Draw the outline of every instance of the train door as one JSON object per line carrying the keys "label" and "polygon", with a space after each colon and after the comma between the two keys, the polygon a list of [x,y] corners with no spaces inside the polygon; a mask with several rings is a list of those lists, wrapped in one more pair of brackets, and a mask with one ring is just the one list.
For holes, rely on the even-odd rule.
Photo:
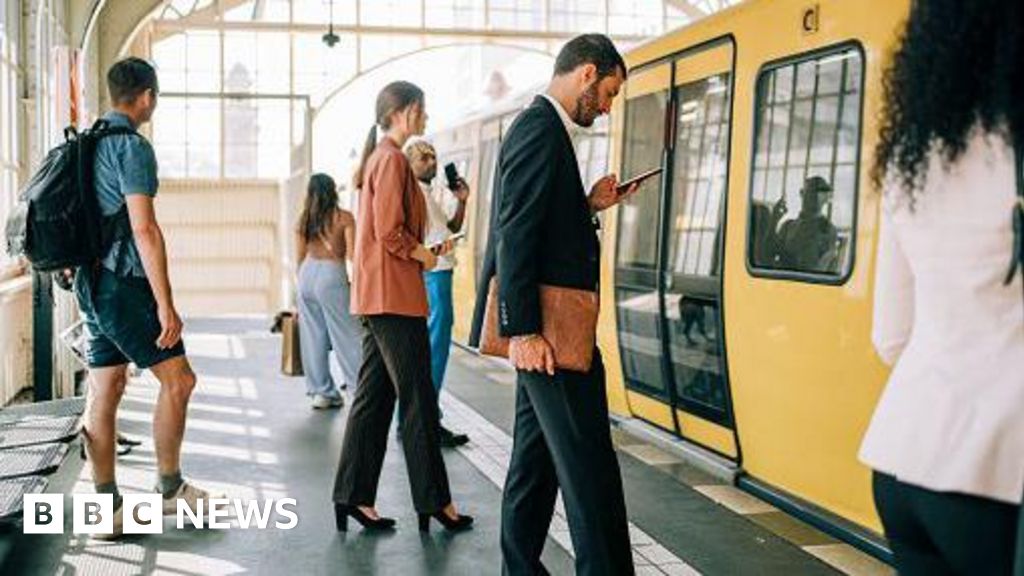
{"label": "train door", "polygon": [[616,296],[621,355],[632,413],[726,456],[737,457],[722,334],[721,279],[725,197],[729,146],[733,50],[731,42],[726,41],[684,54],[673,61],[638,73],[631,78],[627,92],[622,173],[627,177],[659,164],[665,168],[662,178],[620,208],[616,262]]}
{"label": "train door", "polygon": [[500,146],[500,121],[494,120],[484,124],[481,129],[480,145],[481,149],[479,154],[480,162],[478,169],[477,180],[476,209],[473,234],[475,239],[474,254],[474,265],[475,277],[479,278],[481,273],[489,234],[492,215],[493,183],[497,158]]}
{"label": "train door", "polygon": [[730,131],[733,48],[730,40],[681,57],[674,63],[673,88],[673,122],[666,222],[663,229],[664,241],[661,295],[663,299],[666,356],[675,398],[676,419],[682,436],[730,457],[737,457],[724,348],[721,270]]}
{"label": "train door", "polygon": [[[618,209],[615,267],[615,299],[620,353],[627,396],[632,413],[665,429],[677,431],[673,410],[672,392],[663,364],[661,308],[658,273],[662,188],[662,176],[657,176],[645,182],[638,193],[621,204]],[[621,175],[625,178],[667,163],[667,126],[672,70],[671,64],[665,63],[655,67],[633,72],[625,88],[625,104]]]}

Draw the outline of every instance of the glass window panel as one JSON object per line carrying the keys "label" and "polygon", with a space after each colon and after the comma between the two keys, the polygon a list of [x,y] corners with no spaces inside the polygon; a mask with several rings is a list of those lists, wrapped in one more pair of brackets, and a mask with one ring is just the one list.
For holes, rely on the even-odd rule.
{"label": "glass window panel", "polygon": [[259,99],[258,104],[258,116],[259,130],[258,143],[288,144],[290,138],[290,101],[283,99]]}
{"label": "glass window panel", "polygon": [[163,97],[160,100],[153,117],[153,138],[154,144],[185,144],[187,137],[186,122],[181,121],[185,118],[187,110],[184,99]]}
{"label": "glass window panel", "polygon": [[860,113],[862,58],[858,50],[848,49],[767,70],[758,78],[757,111],[758,125],[749,224],[748,260],[754,268],[775,271],[795,272],[837,279],[847,275],[852,265],[853,225],[857,201],[856,155],[861,125]]}
{"label": "glass window panel", "polygon": [[604,30],[604,0],[549,0],[549,6],[550,18],[549,29],[555,31]]}
{"label": "glass window panel", "polygon": [[296,147],[305,145],[306,140],[306,119],[307,109],[304,102],[295,100],[290,102],[292,111],[292,145]]}
{"label": "glass window panel", "polygon": [[[293,18],[295,23],[309,23],[322,24],[330,21],[331,15],[331,0],[293,0]],[[335,0],[333,8],[333,22],[337,24],[354,24],[356,19],[356,1],[349,1]]]}
{"label": "glass window panel", "polygon": [[615,34],[627,34],[656,35],[661,33],[664,28],[664,8],[662,0],[610,0],[608,4],[609,12],[609,32]]}
{"label": "glass window panel", "polygon": [[257,146],[259,134],[257,100],[249,98],[225,99],[224,106],[224,167],[225,177],[232,178],[254,178],[257,170]]}
{"label": "glass window panel", "polygon": [[220,90],[220,62],[221,58],[220,49],[220,40],[218,32],[196,31],[190,31],[185,33],[186,39],[186,80],[187,90],[191,92],[214,92]]}
{"label": "glass window panel", "polygon": [[[615,310],[619,331],[624,379],[627,387],[664,400],[669,398],[669,385],[664,377],[661,320],[657,268],[657,259],[660,230],[661,175],[646,180],[638,193],[621,203],[618,209],[617,232]],[[664,90],[628,99],[625,105],[621,175],[625,179],[663,164],[665,137],[664,133],[669,91],[666,81]]]}
{"label": "glass window panel", "polygon": [[545,29],[543,0],[490,0],[489,5],[489,16],[488,20],[492,28],[515,30],[541,30]]}
{"label": "glass window panel", "polygon": [[278,180],[286,178],[290,171],[290,147],[286,144],[273,144],[261,143],[258,153],[258,171],[257,176],[260,178]]}
{"label": "glass window panel", "polygon": [[[621,267],[655,269],[656,265],[658,226],[650,224],[657,221],[661,175],[647,179],[641,187],[641,191],[621,204],[619,209],[617,265]],[[662,161],[665,112],[669,93],[665,91],[638,97],[626,103],[625,138],[622,173],[626,179],[655,167],[661,166]]]}
{"label": "glass window panel", "polygon": [[266,32],[260,32],[257,36],[257,92],[267,94],[285,94],[290,92],[290,39],[288,33]]}
{"label": "glass window panel", "polygon": [[681,86],[676,89],[679,111],[677,119],[677,143],[675,151],[668,266],[671,272],[685,275],[718,276],[721,264],[717,247],[721,203],[726,185],[727,151],[729,129],[728,116],[729,103],[728,90],[729,76],[724,74]]}
{"label": "glass window panel", "polygon": [[356,75],[356,55],[354,47],[357,38],[353,35],[341,35],[341,42],[333,48],[329,48],[321,42],[319,36],[310,34],[296,34],[293,39],[295,54],[302,56],[295,58],[295,78],[294,93],[308,95],[312,98],[314,106],[318,105],[327,95]]}
{"label": "glass window panel", "polygon": [[204,178],[217,178],[221,176],[220,164],[221,150],[221,103],[219,99],[211,98],[187,98],[185,106],[186,122],[186,172],[189,177]]}
{"label": "glass window panel", "polygon": [[224,91],[234,93],[241,93],[252,92],[256,90],[257,59],[257,34],[252,32],[225,31],[224,36]]}
{"label": "glass window panel", "polygon": [[186,147],[187,169],[188,176],[192,178],[215,179],[220,177],[220,149],[219,145],[213,145],[194,143],[189,142]]}
{"label": "glass window panel", "polygon": [[188,98],[185,115],[187,135],[187,142],[208,144],[220,142],[220,100],[210,98]]}
{"label": "glass window panel", "polygon": [[188,176],[187,170],[185,143],[174,143],[158,141],[154,143],[154,151],[158,160],[159,174],[161,178],[183,178]]}
{"label": "glass window panel", "polygon": [[398,26],[417,27],[421,25],[422,11],[421,0],[357,0],[361,2],[360,9],[360,16],[362,24],[380,26]]}
{"label": "glass window panel", "polygon": [[414,52],[422,47],[422,39],[417,37],[364,36],[360,39],[363,68],[368,69],[383,63],[394,57]]}
{"label": "glass window panel", "polygon": [[425,8],[424,18],[426,27],[439,28],[478,28],[483,27],[485,19],[483,3],[473,0],[424,0]]}
{"label": "glass window panel", "polygon": [[153,43],[151,48],[153,60],[156,65],[161,90],[165,92],[182,92],[186,90],[186,38],[184,34],[175,34]]}

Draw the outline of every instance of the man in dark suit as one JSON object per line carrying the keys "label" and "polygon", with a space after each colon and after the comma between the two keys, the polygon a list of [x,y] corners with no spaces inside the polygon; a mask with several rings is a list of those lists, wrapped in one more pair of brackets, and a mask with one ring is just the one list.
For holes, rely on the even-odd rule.
{"label": "man in dark suit", "polygon": [[[591,126],[597,117],[608,112],[626,76],[626,65],[607,36],[583,35],[568,42],[556,59],[554,75],[546,92],[517,117],[501,147],[495,193],[496,216],[489,248],[494,251],[499,282],[500,334],[510,338],[509,359],[518,371],[514,445],[503,497],[501,541],[505,574],[546,574],[540,558],[560,487],[576,555],[577,574],[634,574],[619,467],[610,437],[603,362],[597,352],[589,374],[556,369],[552,347],[541,335],[540,283],[597,291],[599,276],[598,212],[617,204],[624,195],[617,194],[615,176],[605,176],[586,194],[570,136],[574,129]],[[485,274],[480,285],[486,288],[490,274]]]}

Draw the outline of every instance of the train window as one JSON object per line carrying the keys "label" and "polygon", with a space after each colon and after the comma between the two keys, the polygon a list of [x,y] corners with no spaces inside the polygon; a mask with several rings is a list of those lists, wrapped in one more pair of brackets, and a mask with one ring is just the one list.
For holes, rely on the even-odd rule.
{"label": "train window", "polygon": [[726,72],[679,84],[676,88],[675,136],[668,227],[666,270],[664,276],[664,297],[667,341],[676,396],[685,410],[722,424],[728,424],[727,390],[723,366],[720,305],[721,240],[720,231],[726,187],[728,160],[730,117],[730,73]]}
{"label": "train window", "polygon": [[[642,190],[620,204],[619,213],[617,267],[654,270],[657,264],[659,193],[661,176],[649,178],[642,186]],[[637,97],[627,102],[624,133],[625,139],[622,171],[624,179],[662,165],[665,113],[669,95],[667,90]]]}
{"label": "train window", "polygon": [[[661,176],[648,178],[640,192],[620,204],[618,211],[615,288],[616,309],[624,377],[629,388],[665,400],[669,397],[669,388],[664,378],[660,341],[661,335],[657,281]],[[663,164],[666,114],[669,99],[670,69],[665,66],[644,77],[641,72],[630,79],[634,84],[627,88],[620,175],[625,179]],[[639,87],[651,92],[634,96],[628,92]]]}
{"label": "train window", "polygon": [[857,190],[858,149],[861,127],[863,56],[857,48],[843,49],[775,66],[762,72],[757,81],[757,128],[749,219],[747,259],[753,274],[807,277],[837,282],[845,278],[852,268]]}
{"label": "train window", "polygon": [[676,87],[678,104],[675,151],[668,266],[673,274],[692,276],[718,276],[721,268],[718,235],[722,200],[725,194],[729,127],[729,74],[722,74]]}

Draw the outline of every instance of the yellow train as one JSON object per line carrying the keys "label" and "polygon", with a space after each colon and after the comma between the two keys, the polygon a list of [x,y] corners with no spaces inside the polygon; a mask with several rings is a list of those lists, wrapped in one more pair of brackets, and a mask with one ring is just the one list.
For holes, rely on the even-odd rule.
{"label": "yellow train", "polygon": [[[871,496],[869,470],[856,460],[860,440],[887,374],[870,343],[871,302],[880,197],[867,178],[877,136],[883,71],[909,9],[910,0],[750,0],[740,5],[646,43],[626,55],[631,75],[609,119],[610,167],[625,177],[661,165],[664,175],[648,181],[638,195],[604,217],[600,341],[609,368],[608,403],[616,416],[640,419],[679,437],[736,470],[737,484],[878,555],[885,556]],[[487,112],[435,136],[442,161],[456,160],[476,191],[470,208],[469,241],[459,248],[462,264],[456,273],[456,336],[464,342],[469,333],[478,270],[486,241],[495,161],[502,136],[524,100]],[[601,129],[579,140],[581,169],[591,182],[604,171],[606,139]]]}

